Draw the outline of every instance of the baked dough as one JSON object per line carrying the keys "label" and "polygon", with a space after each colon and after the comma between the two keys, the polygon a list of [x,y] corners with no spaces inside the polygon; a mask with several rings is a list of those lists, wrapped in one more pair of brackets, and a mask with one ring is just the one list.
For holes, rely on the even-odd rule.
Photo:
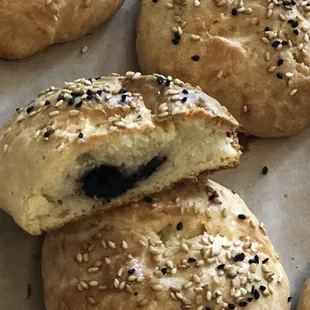
{"label": "baked dough", "polygon": [[114,14],[119,8],[123,4],[124,0],[0,0],[0,58],[13,59],[19,59],[24,58],[44,49],[49,45],[75,39],[82,35],[86,34],[90,29],[104,22]]}
{"label": "baked dough", "polygon": [[309,98],[310,76],[309,12],[307,2],[303,1],[231,0],[142,0],[140,16],[138,21],[137,48],[139,63],[143,73],[157,72],[163,74],[176,76],[194,85],[199,85],[204,91],[224,105],[237,119],[248,134],[264,137],[275,137],[295,134],[310,122],[310,105]]}
{"label": "baked dough", "polygon": [[114,309],[121,310],[131,309],[166,310],[192,309],[197,310],[247,309],[256,310],[286,310],[291,308],[288,299],[290,289],[288,280],[265,230],[238,195],[211,180],[177,185],[173,189],[150,198],[146,201],[108,211],[102,215],[76,223],[67,225],[59,230],[48,235],[43,246],[42,270],[45,300],[47,310],[87,309],[106,310]]}
{"label": "baked dough", "polygon": [[4,126],[0,131],[0,177],[0,206],[10,213],[21,227],[33,234],[39,234],[98,211],[103,208],[119,205],[159,191],[182,179],[192,178],[204,171],[210,171],[237,166],[240,154],[236,133],[237,123],[221,105],[198,89],[182,82],[161,76],[143,76],[139,73],[128,72],[126,77],[106,77],[95,79],[79,79],[74,82],[68,82],[60,89],[52,87],[41,93],[38,98],[20,110]]}
{"label": "baked dough", "polygon": [[310,308],[310,278],[309,278],[304,285],[300,294],[297,307],[297,310],[309,310]]}

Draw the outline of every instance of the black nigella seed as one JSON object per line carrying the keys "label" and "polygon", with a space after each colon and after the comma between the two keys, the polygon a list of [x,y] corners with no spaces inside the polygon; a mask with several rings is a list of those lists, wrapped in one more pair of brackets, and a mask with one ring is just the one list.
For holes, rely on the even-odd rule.
{"label": "black nigella seed", "polygon": [[165,267],[164,266],[161,270],[161,272],[164,274],[162,275],[166,275],[167,271],[167,268]]}
{"label": "black nigella seed", "polygon": [[158,78],[157,76],[157,82],[159,85],[163,85],[165,83],[165,79],[164,78],[159,76]]}
{"label": "black nigella seed", "polygon": [[188,257],[188,262],[191,263],[193,263],[197,261],[195,258],[190,257],[189,259]]}
{"label": "black nigella seed", "polygon": [[124,102],[126,101],[127,96],[126,95],[122,95],[121,97],[121,101]]}
{"label": "black nigella seed", "polygon": [[119,94],[124,94],[128,91],[126,89],[122,88],[119,90]]}
{"label": "black nigella seed", "polygon": [[225,266],[225,264],[221,264],[217,266],[218,271],[219,270],[223,270]]}
{"label": "black nigella seed", "polygon": [[52,132],[48,131],[44,133],[44,138],[46,138],[50,137],[50,134],[51,136]]}
{"label": "black nigella seed", "polygon": [[183,88],[182,93],[187,94],[189,94],[188,90],[184,89]]}
{"label": "black nigella seed", "polygon": [[259,259],[258,255],[255,255],[254,258],[255,263],[258,264],[259,264]]}
{"label": "black nigella seed", "polygon": [[28,107],[26,111],[28,114],[30,113],[35,109],[33,108],[35,107],[32,106]]}
{"label": "black nigella seed", "polygon": [[254,298],[257,300],[260,298],[260,292],[259,294],[258,290],[255,289],[253,293]]}
{"label": "black nigella seed", "polygon": [[172,39],[173,44],[175,45],[179,44],[179,40],[175,39]]}
{"label": "black nigella seed", "polygon": [[204,310],[213,310],[211,308],[206,306]]}
{"label": "black nigella seed", "polygon": [[266,287],[262,285],[261,284],[260,289],[263,293],[266,289]]}
{"label": "black nigella seed", "polygon": [[144,197],[144,201],[148,203],[152,203],[152,198],[150,197]]}
{"label": "black nigella seed", "polygon": [[97,93],[99,95],[101,95],[103,92],[103,90],[98,90]]}
{"label": "black nigella seed", "polygon": [[16,108],[16,112],[18,112],[20,109],[21,108]]}
{"label": "black nigella seed", "polygon": [[299,27],[298,26],[298,21],[294,21],[294,23],[292,23],[292,27],[295,28]]}
{"label": "black nigella seed", "polygon": [[78,138],[82,139],[84,136],[82,132],[80,132],[78,136]]}
{"label": "black nigella seed", "polygon": [[246,300],[248,300],[248,302],[252,302],[253,300],[254,299],[250,297]]}
{"label": "black nigella seed", "polygon": [[60,206],[61,204],[62,206],[63,202],[62,200],[58,200],[57,202]]}
{"label": "black nigella seed", "polygon": [[283,46],[288,45],[288,41],[284,41],[286,40],[282,41],[282,44]]}
{"label": "black nigella seed", "polygon": [[138,292],[135,292],[134,295],[137,296],[138,294]]}
{"label": "black nigella seed", "polygon": [[92,90],[88,89],[87,88],[86,94],[88,95],[92,95],[93,94]]}
{"label": "black nigella seed", "polygon": [[92,94],[90,95],[88,95],[86,99],[88,100],[92,100],[94,97]]}
{"label": "black nigella seed", "polygon": [[81,101],[75,105],[76,108],[80,108],[82,106],[83,102]]}
{"label": "black nigella seed", "polygon": [[281,42],[277,40],[273,42],[272,41],[272,46],[276,48],[277,47],[281,44]]}
{"label": "black nigella seed", "polygon": [[70,98],[68,101],[68,105],[71,106],[74,104],[74,98]]}
{"label": "black nigella seed", "polygon": [[192,60],[195,61],[199,61],[200,60],[200,56],[196,55],[194,55],[193,57],[192,55]]}
{"label": "black nigella seed", "polygon": [[267,258],[263,260],[262,263],[262,264],[266,264],[269,260],[269,258]]}
{"label": "black nigella seed", "polygon": [[237,262],[243,261],[245,257],[245,254],[244,253],[240,253],[238,254],[234,257],[234,261]]}
{"label": "black nigella seed", "polygon": [[267,32],[265,31],[270,31],[272,30],[268,27],[265,27],[264,31]]}
{"label": "black nigella seed", "polygon": [[290,303],[292,299],[291,295],[289,298],[288,296],[288,302]]}
{"label": "black nigella seed", "polygon": [[171,83],[171,80],[167,79],[165,83],[165,86],[169,87]]}
{"label": "black nigella seed", "polygon": [[133,275],[135,273],[135,269],[133,268],[128,270],[128,274]]}
{"label": "black nigella seed", "polygon": [[239,303],[239,306],[242,307],[246,307],[247,306],[247,302],[243,301]]}
{"label": "black nigella seed", "polygon": [[294,22],[294,20],[290,19],[289,18],[288,23],[292,25]]}
{"label": "black nigella seed", "polygon": [[237,307],[233,304],[228,304],[228,309],[234,309]]}
{"label": "black nigella seed", "polygon": [[235,16],[236,16],[238,12],[236,8],[233,8],[231,12],[232,15]]}
{"label": "black nigella seed", "polygon": [[184,97],[180,100],[184,103],[187,101],[187,97]]}
{"label": "black nigella seed", "polygon": [[295,35],[298,35],[299,33],[300,32],[296,29],[293,30],[293,31]]}
{"label": "black nigella seed", "polygon": [[283,74],[281,73],[277,73],[276,76],[277,78],[282,79],[283,79]]}
{"label": "black nigella seed", "polygon": [[268,173],[268,167],[266,166],[265,165],[262,169],[262,174],[265,175]]}
{"label": "black nigella seed", "polygon": [[183,223],[181,222],[179,222],[176,227],[178,231],[182,230],[183,228]]}
{"label": "black nigella seed", "polygon": [[281,66],[284,62],[284,60],[283,59],[279,59],[277,62],[277,66]]}
{"label": "black nigella seed", "polygon": [[51,105],[51,102],[48,100],[46,100],[44,105],[47,106]]}
{"label": "black nigella seed", "polygon": [[239,219],[244,220],[246,219],[246,216],[243,214],[239,214],[238,217]]}
{"label": "black nigella seed", "polygon": [[153,3],[157,3],[159,1],[157,0],[152,0]]}

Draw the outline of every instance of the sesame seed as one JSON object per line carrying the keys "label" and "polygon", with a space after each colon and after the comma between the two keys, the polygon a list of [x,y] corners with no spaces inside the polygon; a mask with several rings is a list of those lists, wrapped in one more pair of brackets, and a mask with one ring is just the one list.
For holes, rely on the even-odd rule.
{"label": "sesame seed", "polygon": [[159,284],[152,286],[152,289],[157,292],[162,291],[163,290],[163,286]]}
{"label": "sesame seed", "polygon": [[91,305],[95,305],[96,303],[95,299],[91,297],[86,296],[88,297],[86,297],[87,302]]}
{"label": "sesame seed", "polygon": [[111,259],[107,257],[104,258],[106,264],[109,264],[107,265],[111,264]]}
{"label": "sesame seed", "polygon": [[295,89],[290,92],[290,96],[292,96],[296,94],[298,90],[296,89]]}
{"label": "sesame seed", "polygon": [[90,281],[89,284],[89,286],[94,287],[98,286],[99,282],[98,284],[98,281]]}
{"label": "sesame seed", "polygon": [[128,249],[128,245],[126,241],[123,240],[122,243],[122,248],[124,249]]}
{"label": "sesame seed", "polygon": [[110,248],[115,249],[116,247],[115,243],[111,241],[108,241],[108,244]]}
{"label": "sesame seed", "polygon": [[87,46],[83,46],[82,48],[81,46],[81,53],[83,54],[87,52],[88,48]]}
{"label": "sesame seed", "polygon": [[88,272],[91,273],[95,273],[100,269],[97,267],[92,267],[88,269]]}
{"label": "sesame seed", "polygon": [[83,261],[83,257],[81,253],[79,253],[79,255],[78,253],[76,258],[79,263],[81,263]]}

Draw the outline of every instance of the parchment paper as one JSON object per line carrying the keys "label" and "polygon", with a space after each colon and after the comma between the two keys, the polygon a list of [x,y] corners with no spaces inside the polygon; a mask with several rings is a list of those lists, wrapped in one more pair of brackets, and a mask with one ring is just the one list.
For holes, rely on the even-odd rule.
{"label": "parchment paper", "polygon": [[[234,190],[241,195],[258,218],[263,221],[290,279],[292,287],[293,305],[295,305],[301,284],[310,274],[309,264],[310,260],[310,231],[309,224],[310,214],[309,179],[310,165],[308,161],[310,152],[310,127],[294,137],[282,139],[259,139],[250,145],[250,150],[243,155],[241,165],[238,169],[214,174],[213,179]],[[123,7],[107,24],[96,29],[89,35],[75,41],[51,47],[32,57],[22,61],[0,61],[0,121],[1,125],[14,112],[15,108],[22,106],[34,97],[40,91],[52,85],[59,86],[65,81],[69,81],[79,77],[93,77],[109,74],[113,72],[124,73],[129,70],[138,70],[135,52],[135,23],[140,0],[127,0]],[[0,310],[44,310],[40,271],[41,246],[43,237],[33,237],[21,230],[8,215],[0,210]],[[261,175],[261,169],[266,165],[269,169],[268,175]],[[83,46],[88,46],[88,51],[82,55],[80,51]]]}

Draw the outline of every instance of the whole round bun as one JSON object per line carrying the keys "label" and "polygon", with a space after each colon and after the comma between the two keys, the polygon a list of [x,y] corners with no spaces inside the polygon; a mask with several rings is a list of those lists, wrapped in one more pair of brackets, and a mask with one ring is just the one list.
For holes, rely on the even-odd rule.
{"label": "whole round bun", "polygon": [[310,277],[305,283],[301,291],[298,302],[297,309],[298,310],[306,310],[310,309]]}
{"label": "whole round bun", "polygon": [[307,1],[278,1],[256,0],[235,1],[229,0],[173,0],[162,0],[158,1],[142,0],[141,10],[138,22],[137,39],[138,60],[143,73],[157,72],[163,74],[176,76],[194,85],[199,85],[204,91],[224,105],[240,123],[246,133],[264,137],[274,137],[291,135],[296,133],[306,126],[310,119],[310,106],[309,99],[310,77],[309,13]]}
{"label": "whole round bun", "polygon": [[0,4],[0,58],[13,59],[22,59],[42,50],[52,44],[63,42],[75,39],[82,35],[86,34],[91,28],[95,27],[109,19],[120,7],[125,0],[2,0]]}
{"label": "whole round bun", "polygon": [[236,131],[238,124],[225,108],[200,90],[178,80],[156,75],[143,76],[139,73],[128,72],[126,77],[115,76],[92,79],[79,79],[74,82],[67,82],[63,88],[52,87],[41,93],[38,98],[19,110],[0,130],[0,187],[0,206],[11,214],[19,225],[30,233],[35,234],[58,228],[66,223],[94,213],[102,209],[116,206],[136,200],[167,187],[183,179],[193,178],[205,171],[209,172],[225,168],[234,167],[238,164],[240,153]]}
{"label": "whole round bun", "polygon": [[206,310],[238,309],[242,308],[254,310],[286,310],[291,307],[288,301],[289,291],[289,282],[265,230],[238,195],[210,180],[177,185],[172,189],[135,204],[124,206],[118,210],[112,209],[99,216],[65,226],[47,236],[43,247],[42,270],[46,310],[89,309],[105,310],[146,309],[153,310],[157,309],[174,310],[185,309]]}

